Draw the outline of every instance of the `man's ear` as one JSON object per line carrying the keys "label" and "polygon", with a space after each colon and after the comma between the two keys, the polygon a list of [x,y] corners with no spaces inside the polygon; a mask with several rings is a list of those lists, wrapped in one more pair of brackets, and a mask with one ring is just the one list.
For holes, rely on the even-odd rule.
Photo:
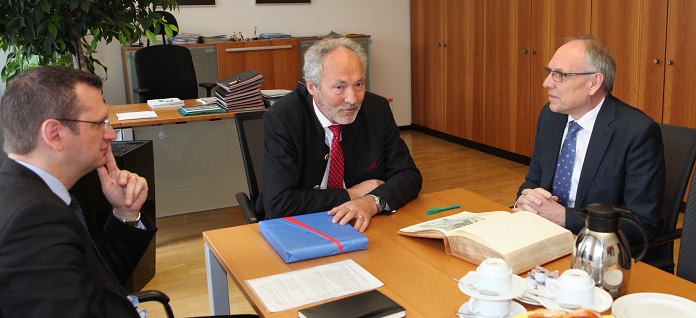
{"label": "man's ear", "polygon": [[48,119],[44,121],[40,127],[38,138],[38,142],[43,141],[47,146],[52,148],[57,151],[63,151],[63,141],[64,135],[69,128],[63,126],[58,120],[54,119]]}
{"label": "man's ear", "polygon": [[306,86],[308,91],[311,95],[316,96],[319,89],[318,87],[309,81],[306,81]]}
{"label": "man's ear", "polygon": [[597,92],[601,90],[602,85],[604,81],[604,75],[601,73],[596,73],[592,75],[592,78],[590,82],[590,89],[589,94],[592,95],[596,94]]}

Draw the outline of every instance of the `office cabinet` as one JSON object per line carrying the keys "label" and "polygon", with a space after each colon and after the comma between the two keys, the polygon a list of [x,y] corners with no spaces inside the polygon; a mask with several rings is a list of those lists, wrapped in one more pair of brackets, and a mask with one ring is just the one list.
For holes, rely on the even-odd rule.
{"label": "office cabinet", "polygon": [[693,20],[696,16],[696,2],[689,0],[670,0],[668,11],[667,36],[665,62],[665,80],[663,106],[663,123],[696,128],[696,107],[692,106],[696,98],[696,92],[690,79],[696,74],[696,58],[693,53],[696,49],[696,44],[693,40],[693,36],[696,32],[696,25]]}
{"label": "office cabinet", "polygon": [[[664,73],[667,24],[667,0],[635,0],[635,5],[626,5],[625,0],[603,0],[603,7],[595,7],[592,11],[592,20],[591,33],[599,37],[613,54],[617,65],[615,82],[612,94],[625,102],[642,110],[658,122],[662,121],[662,105],[664,81]],[[627,34],[634,34],[640,36],[627,36]]]}
{"label": "office cabinet", "polygon": [[444,0],[437,1],[411,0],[412,56],[412,118],[414,124],[522,155],[530,155],[533,145],[535,123],[541,106],[547,102],[547,92],[542,86],[545,77],[544,68],[564,37],[589,32],[590,0],[555,1],[550,0],[498,1],[470,0],[466,1]]}
{"label": "office cabinet", "polygon": [[474,141],[482,142],[482,91],[483,61],[482,0],[411,0],[412,120],[415,124]]}
{"label": "office cabinet", "polygon": [[262,89],[292,89],[297,85],[297,81],[301,76],[299,61],[297,57],[299,53],[298,39],[286,39],[282,40],[267,40],[234,42],[218,43],[217,55],[220,80],[248,69],[254,70],[262,73],[265,79],[261,86]]}
{"label": "office cabinet", "polygon": [[696,112],[689,102],[696,99],[696,90],[692,89],[688,80],[696,71],[696,58],[692,57],[696,45],[691,38],[696,29],[693,21],[696,16],[696,2],[689,0],[633,0],[634,6],[626,6],[625,1],[613,0],[602,0],[602,8],[593,8],[592,21],[592,33],[600,37],[615,56],[617,64],[617,73],[613,94],[627,103],[641,109],[656,121],[671,124],[696,128]]}
{"label": "office cabinet", "polygon": [[484,86],[483,94],[484,98],[483,109],[483,143],[497,148],[525,155],[529,154],[529,138],[530,124],[528,118],[530,103],[530,69],[530,55],[523,52],[524,48],[529,47],[532,30],[531,21],[530,1],[485,1],[484,10],[484,32],[486,36],[484,42],[483,51],[485,70],[482,75]]}

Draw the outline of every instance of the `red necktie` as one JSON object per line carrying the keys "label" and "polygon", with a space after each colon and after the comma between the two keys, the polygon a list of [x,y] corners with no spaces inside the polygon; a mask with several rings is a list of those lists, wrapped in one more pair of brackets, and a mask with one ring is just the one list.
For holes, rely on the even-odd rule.
{"label": "red necktie", "polygon": [[327,188],[330,189],[338,189],[343,188],[344,170],[344,161],[342,149],[340,143],[340,138],[342,127],[342,125],[333,125],[328,127],[333,132],[333,137],[331,145],[330,156],[330,161],[329,174]]}

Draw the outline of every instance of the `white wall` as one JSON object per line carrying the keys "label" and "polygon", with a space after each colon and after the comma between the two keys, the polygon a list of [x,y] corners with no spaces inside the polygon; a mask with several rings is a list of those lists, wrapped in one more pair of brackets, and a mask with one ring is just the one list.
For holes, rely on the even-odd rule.
{"label": "white wall", "polygon": [[[208,35],[224,34],[228,36],[237,31],[241,31],[245,37],[252,37],[254,25],[258,28],[257,33],[276,32],[286,33],[295,36],[327,34],[331,31],[342,33],[357,33],[368,34],[372,36],[371,57],[371,90],[381,95],[394,98],[394,113],[398,126],[411,125],[410,46],[410,31],[409,0],[354,0],[348,1],[326,0],[311,0],[312,4],[276,4],[256,5],[254,0],[217,0],[215,6],[181,6],[179,12],[174,12],[181,32]],[[123,69],[120,45],[113,43],[98,47],[97,58],[108,67],[108,78],[105,84],[104,95],[108,103],[113,105],[126,103]]]}

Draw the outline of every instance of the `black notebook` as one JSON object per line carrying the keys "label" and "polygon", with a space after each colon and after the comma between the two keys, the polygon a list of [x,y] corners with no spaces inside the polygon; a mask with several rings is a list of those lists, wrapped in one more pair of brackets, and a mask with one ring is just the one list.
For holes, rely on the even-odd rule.
{"label": "black notebook", "polygon": [[395,318],[405,317],[405,309],[387,296],[376,290],[373,290],[368,292],[355,295],[333,301],[315,306],[299,310],[298,314],[298,318]]}

